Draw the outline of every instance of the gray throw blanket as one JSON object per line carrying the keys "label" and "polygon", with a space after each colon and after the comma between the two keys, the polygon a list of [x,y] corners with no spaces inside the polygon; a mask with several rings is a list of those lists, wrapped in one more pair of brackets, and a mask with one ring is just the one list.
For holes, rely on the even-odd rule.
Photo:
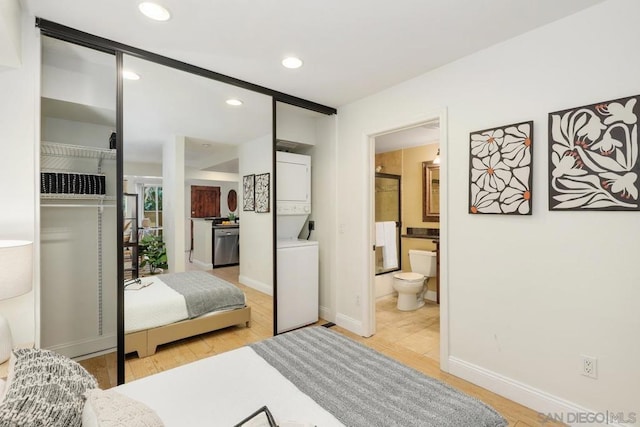
{"label": "gray throw blanket", "polygon": [[322,327],[312,327],[294,331],[250,345],[257,353],[297,387],[347,426],[390,426],[407,427],[411,426],[458,427],[505,427],[508,423],[496,411],[479,400],[462,393],[439,381],[424,375],[348,338]]}
{"label": "gray throw blanket", "polygon": [[194,318],[209,312],[216,311],[241,308],[245,306],[245,297],[243,292],[238,288],[232,284],[224,280],[203,271],[189,271],[191,272],[174,273],[156,276],[165,284],[184,296],[189,316],[189,318]]}

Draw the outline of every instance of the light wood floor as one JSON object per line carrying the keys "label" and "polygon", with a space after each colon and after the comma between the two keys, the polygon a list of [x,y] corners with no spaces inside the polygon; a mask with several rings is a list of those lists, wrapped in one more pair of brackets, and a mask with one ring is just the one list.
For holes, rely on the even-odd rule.
{"label": "light wood floor", "polygon": [[[332,329],[430,376],[441,380],[460,390],[481,400],[492,406],[504,416],[512,427],[532,427],[542,425],[538,413],[452,375],[442,372],[439,368],[439,306],[434,303],[428,303],[420,309],[412,312],[401,312],[396,309],[396,297],[390,296],[379,300],[376,305],[377,332],[373,337],[363,338],[337,326]],[[128,382],[216,354],[222,353],[265,338],[272,336],[272,297],[238,283],[238,267],[213,269],[214,274],[239,286],[246,294],[248,303],[252,308],[252,327],[237,326],[160,346],[156,354],[142,359],[134,355],[128,356],[125,363],[125,378]],[[115,353],[79,362],[95,375],[102,388],[109,388],[115,385]],[[318,324],[327,323],[322,319]],[[545,423],[545,427],[555,424]]]}

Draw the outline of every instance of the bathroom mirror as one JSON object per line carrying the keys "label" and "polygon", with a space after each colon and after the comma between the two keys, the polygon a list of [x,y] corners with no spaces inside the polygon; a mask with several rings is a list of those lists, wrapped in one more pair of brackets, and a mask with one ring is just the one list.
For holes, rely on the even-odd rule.
{"label": "bathroom mirror", "polygon": [[440,180],[439,173],[440,166],[431,161],[423,162],[423,222],[439,222],[439,198],[439,184]]}

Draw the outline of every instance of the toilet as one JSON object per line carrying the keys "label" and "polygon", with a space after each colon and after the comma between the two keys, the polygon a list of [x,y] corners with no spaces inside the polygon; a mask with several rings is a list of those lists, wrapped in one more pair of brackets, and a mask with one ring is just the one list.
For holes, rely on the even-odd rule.
{"label": "toilet", "polygon": [[424,294],[426,290],[426,279],[435,276],[436,272],[436,252],[418,250],[409,250],[409,257],[411,272],[403,272],[394,274],[393,287],[398,293],[397,309],[403,311],[410,311],[418,309],[424,305]]}

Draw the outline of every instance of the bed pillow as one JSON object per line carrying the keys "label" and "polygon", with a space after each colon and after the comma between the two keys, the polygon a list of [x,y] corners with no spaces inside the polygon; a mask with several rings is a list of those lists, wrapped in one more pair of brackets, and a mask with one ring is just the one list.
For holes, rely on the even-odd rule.
{"label": "bed pillow", "polygon": [[37,349],[19,349],[13,351],[13,361],[5,387],[5,397],[0,406],[0,425],[44,427],[80,427],[86,390],[98,387],[95,378],[77,363],[66,357],[52,351]]}
{"label": "bed pillow", "polygon": [[114,390],[104,390],[96,389],[85,392],[86,400],[82,416],[82,427],[162,427],[163,423],[155,412],[143,403],[128,397],[119,393]]}

